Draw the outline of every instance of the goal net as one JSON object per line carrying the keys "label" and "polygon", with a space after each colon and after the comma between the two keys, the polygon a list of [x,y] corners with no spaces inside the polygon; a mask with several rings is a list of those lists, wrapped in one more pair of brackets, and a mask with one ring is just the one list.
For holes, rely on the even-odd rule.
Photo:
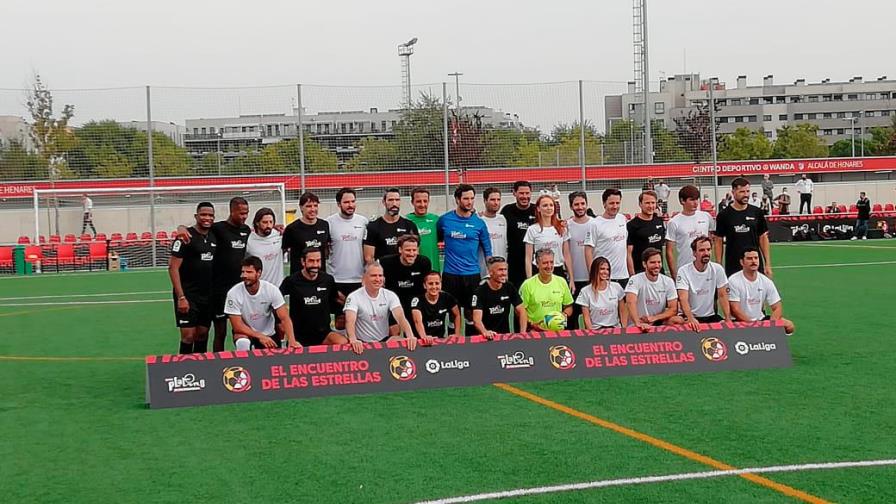
{"label": "goal net", "polygon": [[121,267],[133,268],[165,266],[168,262],[170,246],[178,225],[190,226],[195,223],[194,214],[198,203],[207,201],[214,204],[216,221],[228,219],[231,198],[241,197],[249,203],[249,215],[246,222],[251,228],[254,212],[264,207],[272,209],[277,217],[277,222],[285,224],[287,214],[285,185],[277,184],[200,185],[175,187],[93,188],[55,190],[49,189],[35,190],[33,196],[34,244],[40,244],[43,271],[69,271],[75,269],[105,269],[108,253],[119,256]]}

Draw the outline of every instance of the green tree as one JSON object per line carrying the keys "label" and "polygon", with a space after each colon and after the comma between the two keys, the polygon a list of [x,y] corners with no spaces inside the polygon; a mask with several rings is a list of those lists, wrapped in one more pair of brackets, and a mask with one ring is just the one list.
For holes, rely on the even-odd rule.
{"label": "green tree", "polygon": [[350,169],[362,171],[367,170],[392,170],[400,168],[399,155],[397,147],[394,142],[384,138],[366,137],[361,140],[359,147],[359,152],[352,160],[350,164]]}
{"label": "green tree", "polygon": [[30,136],[38,153],[45,161],[49,168],[49,175],[51,179],[64,178],[71,178],[75,175],[66,164],[66,154],[77,146],[77,140],[69,127],[69,123],[74,114],[74,106],[69,104],[65,105],[59,117],[54,116],[52,93],[44,84],[39,74],[35,74],[26,102],[31,120],[30,125]]}
{"label": "green tree", "polygon": [[21,180],[46,179],[48,176],[48,165],[45,159],[36,153],[27,151],[21,142],[17,141],[13,141],[4,145],[0,144],[0,180]]}
{"label": "green tree", "polygon": [[807,124],[804,123],[793,126],[784,126],[777,130],[777,139],[774,145],[772,156],[778,159],[805,158],[819,158],[828,156],[828,148],[823,139],[817,135],[818,129],[817,125]]}
{"label": "green tree", "polygon": [[636,150],[640,148],[640,135],[639,126],[635,124],[633,120],[619,120],[613,122],[609,130],[604,137],[604,154],[603,159],[605,164],[622,164],[631,163]]}
{"label": "green tree", "polygon": [[651,125],[652,140],[654,155],[654,162],[661,163],[688,161],[690,157],[689,153],[681,147],[676,133],[667,129],[658,121],[653,121]]}
{"label": "green tree", "polygon": [[763,131],[759,130],[751,130],[747,128],[739,128],[733,133],[722,137],[721,141],[718,146],[718,160],[740,160],[771,159],[774,147],[772,142],[768,139]]}
{"label": "green tree", "polygon": [[711,160],[712,154],[712,132],[709,105],[703,103],[687,114],[674,120],[676,126],[675,131],[677,135],[680,147],[687,152],[691,161],[700,162]]}
{"label": "green tree", "polygon": [[401,164],[402,168],[421,169],[442,167],[444,163],[443,142],[443,116],[441,99],[426,94],[422,94],[420,99],[410,109],[403,112],[401,120],[393,127],[394,141],[399,154],[398,159]]}

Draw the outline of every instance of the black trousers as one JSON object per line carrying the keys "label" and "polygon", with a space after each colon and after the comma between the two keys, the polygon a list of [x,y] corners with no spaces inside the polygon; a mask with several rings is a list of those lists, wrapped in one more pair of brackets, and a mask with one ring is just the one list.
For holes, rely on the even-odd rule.
{"label": "black trousers", "polygon": [[799,213],[801,214],[803,213],[803,209],[804,203],[807,210],[806,213],[811,215],[812,211],[811,203],[812,197],[811,193],[800,193],[800,206]]}

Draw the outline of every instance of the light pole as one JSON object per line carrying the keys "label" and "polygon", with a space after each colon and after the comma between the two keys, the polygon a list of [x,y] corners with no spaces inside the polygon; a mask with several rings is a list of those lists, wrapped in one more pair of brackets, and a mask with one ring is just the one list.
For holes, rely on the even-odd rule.
{"label": "light pole", "polygon": [[844,120],[849,121],[851,126],[851,157],[855,157],[855,125],[856,117],[844,118]]}
{"label": "light pole", "polygon": [[409,111],[412,105],[411,85],[410,62],[410,57],[414,52],[413,46],[417,43],[418,39],[414,37],[407,42],[399,45],[398,48],[398,53],[402,60],[402,84],[404,89],[403,104],[406,109]]}
{"label": "light pole", "polygon": [[447,75],[455,77],[455,91],[456,107],[456,111],[459,118],[461,114],[460,104],[461,98],[459,91],[459,77],[463,75],[463,73],[455,72]]}
{"label": "light pole", "polygon": [[864,145],[865,122],[864,120],[865,114],[864,110],[859,113],[861,114],[860,119],[860,125],[861,131],[860,129],[861,151],[861,156],[863,157],[865,156]]}
{"label": "light pole", "polygon": [[711,135],[711,149],[714,180],[714,195],[715,203],[717,206],[719,199],[718,193],[719,179],[717,160],[716,127],[714,93],[714,89],[718,83],[718,79],[714,77],[710,79],[709,86],[710,125]]}

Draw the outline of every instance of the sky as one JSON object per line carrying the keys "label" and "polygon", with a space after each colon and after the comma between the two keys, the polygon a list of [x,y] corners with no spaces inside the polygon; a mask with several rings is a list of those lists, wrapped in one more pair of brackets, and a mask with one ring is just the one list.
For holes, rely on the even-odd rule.
{"label": "sky", "polygon": [[[312,112],[340,105],[340,92],[352,96],[348,107],[389,106],[392,90],[343,91],[312,86],[398,86],[402,80],[397,45],[415,36],[419,41],[411,58],[412,82],[436,84],[427,89],[441,94],[441,81],[453,82],[450,72],[462,72],[461,85],[541,83],[586,80],[595,95],[623,92],[632,75],[632,0],[599,1],[457,0],[451,2],[342,0],[330,2],[201,0],[108,1],[4,0],[0,20],[0,88],[23,88],[38,71],[51,89],[109,88],[139,86],[180,87],[287,86],[262,93],[271,99],[254,106],[251,98],[227,98],[227,107],[217,104],[196,112],[204,116],[289,111],[295,82],[308,86]],[[733,85],[737,75],[746,74],[750,84],[759,84],[764,75],[773,73],[776,82],[790,83],[796,79],[845,81],[858,74],[870,80],[884,74],[896,78],[894,61],[896,2],[880,0],[827,1],[779,0],[728,1],[651,0],[648,7],[650,77],[655,89],[660,78],[685,71],[716,77]],[[559,119],[576,118],[575,84],[548,87],[469,87],[467,104],[496,99],[505,111],[522,100],[564,110]],[[116,115],[139,118],[139,108],[124,106],[140,93],[135,90],[109,100],[123,106]],[[173,109],[191,94],[185,91],[167,106]],[[588,108],[603,108],[597,98]],[[524,122],[546,122],[542,119],[522,118]],[[6,112],[0,96],[0,115]]]}

